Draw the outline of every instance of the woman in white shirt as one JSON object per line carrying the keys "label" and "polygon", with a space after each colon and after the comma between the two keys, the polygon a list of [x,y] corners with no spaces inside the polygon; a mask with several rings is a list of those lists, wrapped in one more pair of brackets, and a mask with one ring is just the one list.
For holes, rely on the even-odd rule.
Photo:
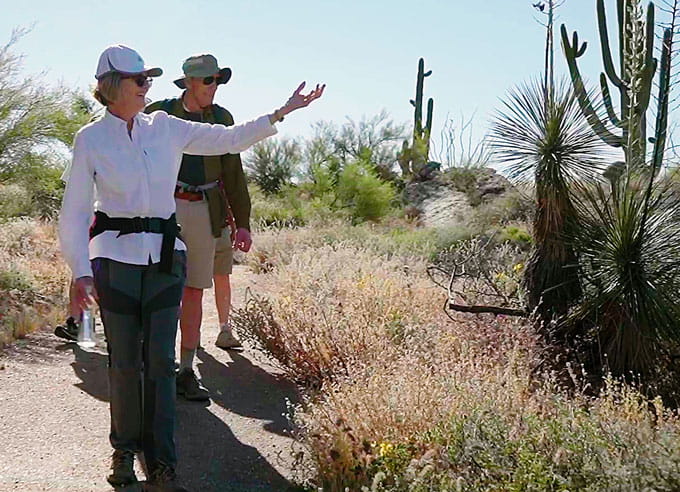
{"label": "woman in white shirt", "polygon": [[[185,273],[184,245],[178,236],[173,195],[182,154],[213,155],[242,152],[255,143],[277,132],[273,124],[292,111],[306,106],[323,94],[324,86],[318,86],[307,95],[301,94],[304,82],[280,109],[245,124],[231,127],[192,122],[172,117],[160,111],[147,115],[142,112],[151,78],[162,74],[162,69],[146,67],[140,55],[127,46],[115,45],[107,48],[100,56],[96,74],[98,83],[95,96],[107,109],[102,118],[83,127],[76,135],[70,172],[60,213],[59,234],[62,251],[75,279],[78,303],[83,307],[98,299],[108,344],[111,421],[110,441],[114,449],[112,471],[107,480],[114,486],[125,486],[137,481],[133,468],[134,453],[144,452],[148,478],[145,491],[182,491],[175,479],[176,456],[174,446],[175,392],[174,352],[178,313]],[[91,223],[94,203],[95,221]]]}

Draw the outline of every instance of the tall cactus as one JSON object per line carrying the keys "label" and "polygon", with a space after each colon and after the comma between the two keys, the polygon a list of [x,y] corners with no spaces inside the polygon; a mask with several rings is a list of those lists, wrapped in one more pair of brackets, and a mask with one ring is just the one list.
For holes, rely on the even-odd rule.
{"label": "tall cactus", "polygon": [[[587,43],[579,44],[578,32],[573,32],[571,43],[565,25],[560,26],[563,48],[570,72],[573,86],[580,107],[594,131],[608,145],[623,149],[627,166],[638,167],[645,164],[646,148],[646,116],[650,101],[654,75],[657,69],[657,60],[653,57],[654,33],[654,5],[651,1],[648,6],[645,21],[638,9],[639,0],[617,0],[619,55],[620,70],[617,74],[610,47],[604,0],[597,0],[597,18],[604,70],[600,75],[600,88],[609,123],[601,120],[584,85],[576,60],[586,52]],[[656,113],[656,125],[654,138],[650,139],[654,144],[652,165],[656,170],[662,161],[666,138],[668,103],[668,82],[670,78],[670,49],[672,33],[665,29],[660,74],[660,93]],[[610,92],[609,81],[620,93],[620,115],[615,111]]]}
{"label": "tall cactus", "polygon": [[414,109],[414,116],[413,139],[410,147],[407,141],[404,142],[399,158],[399,162],[404,175],[417,175],[420,170],[427,164],[428,160],[430,145],[430,138],[432,127],[434,100],[430,97],[427,103],[427,111],[425,125],[423,125],[423,99],[424,79],[432,74],[431,70],[425,72],[424,68],[425,64],[424,59],[420,58],[418,64],[418,70],[416,86],[416,100],[409,100]]}

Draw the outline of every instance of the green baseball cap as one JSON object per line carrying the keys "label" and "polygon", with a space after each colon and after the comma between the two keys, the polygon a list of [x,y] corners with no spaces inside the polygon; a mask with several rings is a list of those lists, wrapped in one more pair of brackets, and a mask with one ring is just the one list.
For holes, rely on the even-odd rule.
{"label": "green baseball cap", "polygon": [[184,77],[196,77],[200,78],[212,76],[219,73],[217,84],[226,84],[231,77],[232,73],[231,69],[226,67],[219,68],[217,60],[213,55],[206,54],[192,56],[186,59],[182,66],[183,76],[173,81],[180,89],[186,89]]}

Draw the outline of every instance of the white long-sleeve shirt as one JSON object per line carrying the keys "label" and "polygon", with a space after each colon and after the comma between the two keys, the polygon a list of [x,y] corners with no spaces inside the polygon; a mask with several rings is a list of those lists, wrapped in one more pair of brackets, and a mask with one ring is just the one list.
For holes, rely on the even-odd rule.
{"label": "white long-sleeve shirt", "polygon": [[[59,236],[62,253],[75,278],[92,275],[90,259],[102,257],[130,264],[143,265],[160,261],[162,235],[155,233],[136,233],[119,236],[117,231],[106,231],[89,241],[89,227],[93,218],[93,208],[112,217],[152,217],[169,218],[175,211],[174,191],[183,153],[199,155],[218,155],[242,152],[255,143],[277,132],[266,115],[245,124],[229,127],[186,121],[159,111],[149,114],[140,113],[135,116],[131,136],[127,130],[127,123],[107,111],[102,118],[83,127],[75,137],[72,160],[59,218]],[[177,238],[174,249],[185,250],[185,245]]]}

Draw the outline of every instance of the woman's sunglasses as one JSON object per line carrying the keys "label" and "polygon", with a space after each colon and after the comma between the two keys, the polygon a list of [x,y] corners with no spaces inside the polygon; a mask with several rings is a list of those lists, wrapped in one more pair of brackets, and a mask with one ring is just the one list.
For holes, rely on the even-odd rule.
{"label": "woman's sunglasses", "polygon": [[141,88],[145,86],[146,84],[151,85],[153,81],[151,78],[141,74],[138,74],[134,75],[129,75],[121,76],[121,79],[130,79],[134,80],[137,86]]}

